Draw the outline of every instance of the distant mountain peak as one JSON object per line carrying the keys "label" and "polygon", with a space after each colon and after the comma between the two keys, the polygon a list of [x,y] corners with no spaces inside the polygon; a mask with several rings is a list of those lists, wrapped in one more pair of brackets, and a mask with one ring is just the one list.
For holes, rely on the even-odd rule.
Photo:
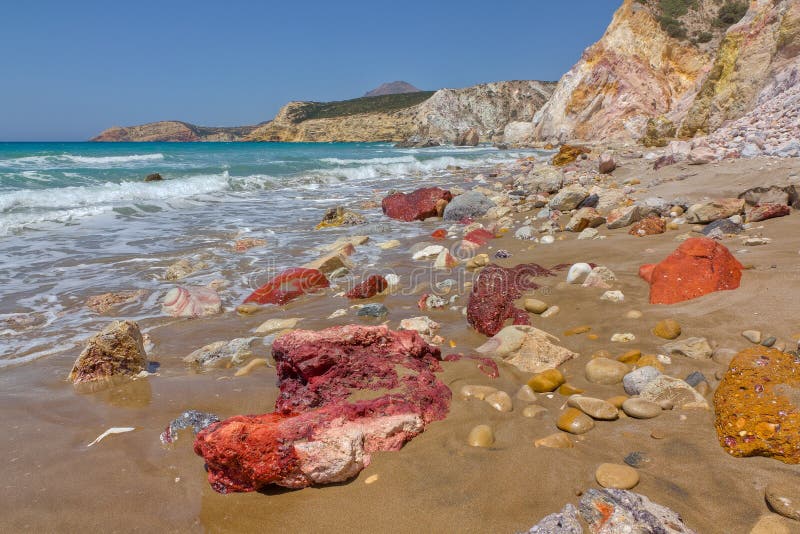
{"label": "distant mountain peak", "polygon": [[374,89],[366,93],[363,97],[370,97],[386,95],[411,93],[420,92],[421,90],[404,81],[395,81],[391,82],[385,83]]}

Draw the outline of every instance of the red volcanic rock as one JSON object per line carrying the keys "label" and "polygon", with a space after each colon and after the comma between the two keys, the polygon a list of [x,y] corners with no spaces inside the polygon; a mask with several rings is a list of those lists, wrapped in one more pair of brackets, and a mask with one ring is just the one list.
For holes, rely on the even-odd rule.
{"label": "red volcanic rock", "polygon": [[[237,416],[211,425],[196,436],[194,449],[206,462],[210,484],[217,492],[254,491],[270,484],[301,489],[310,485],[345,481],[370,464],[370,452],[396,450],[423,430],[428,423],[446,417],[452,392],[434,375],[440,369],[441,350],[426,343],[416,331],[391,331],[385,326],[372,327],[349,325],[315,332],[296,330],[277,338],[273,345],[280,390],[274,413],[257,416]],[[350,401],[351,395],[359,391],[375,391],[370,400]]]}
{"label": "red volcanic rock", "polygon": [[404,221],[423,220],[430,217],[441,216],[444,206],[452,199],[452,195],[449,191],[436,187],[418,189],[408,194],[400,193],[394,193],[382,199],[382,211],[390,218]]}
{"label": "red volcanic rock", "polygon": [[304,294],[329,287],[329,282],[325,275],[317,269],[299,268],[291,268],[284,271],[259,288],[244,300],[244,303],[271,304],[282,305]]}
{"label": "red volcanic rock", "polygon": [[471,231],[465,235],[464,240],[479,246],[483,246],[495,237],[493,233],[481,228]]}
{"label": "red volcanic rock", "polygon": [[345,296],[350,299],[365,299],[370,298],[383,291],[388,287],[388,282],[383,276],[377,275],[371,275],[365,280],[346,293]]}
{"label": "red volcanic rock", "polygon": [[433,232],[432,232],[431,236],[435,239],[442,239],[446,237],[448,232],[444,229],[438,229]]}
{"label": "red volcanic rock", "polygon": [[650,284],[650,304],[670,304],[692,299],[715,291],[737,289],[740,283],[742,266],[733,256],[726,247],[709,238],[691,238],[682,243],[674,252],[660,263],[640,266],[639,275]]}
{"label": "red volcanic rock", "polygon": [[536,264],[522,264],[512,268],[505,268],[493,264],[484,268],[475,280],[469,299],[467,310],[467,319],[470,325],[479,332],[489,336],[493,336],[502,329],[507,319],[513,319],[513,324],[530,325],[528,314],[523,310],[514,307],[514,300],[520,297],[523,290],[535,289],[540,287],[532,280],[536,277],[545,276],[554,276],[553,272]]}
{"label": "red volcanic rock", "polygon": [[666,229],[666,222],[659,217],[653,217],[648,217],[634,224],[631,228],[628,233],[640,237],[665,233]]}
{"label": "red volcanic rock", "polygon": [[748,212],[746,218],[747,222],[757,222],[773,218],[785,216],[789,215],[791,211],[789,205],[777,204],[764,204],[752,208]]}

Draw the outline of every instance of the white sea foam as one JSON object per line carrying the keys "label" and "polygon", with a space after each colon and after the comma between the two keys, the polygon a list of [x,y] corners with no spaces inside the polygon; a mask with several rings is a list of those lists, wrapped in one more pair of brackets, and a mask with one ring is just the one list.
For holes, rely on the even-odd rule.
{"label": "white sea foam", "polygon": [[418,161],[412,156],[402,156],[398,157],[386,157],[374,158],[352,159],[328,158],[323,158],[319,161],[326,163],[329,163],[338,165],[367,164],[380,164],[403,163],[408,163]]}
{"label": "white sea foam", "polygon": [[79,166],[98,167],[144,163],[164,160],[164,155],[160,153],[153,154],[138,154],[115,156],[86,156],[67,154],[30,156],[0,160],[0,167],[19,168],[36,168],[47,169]]}

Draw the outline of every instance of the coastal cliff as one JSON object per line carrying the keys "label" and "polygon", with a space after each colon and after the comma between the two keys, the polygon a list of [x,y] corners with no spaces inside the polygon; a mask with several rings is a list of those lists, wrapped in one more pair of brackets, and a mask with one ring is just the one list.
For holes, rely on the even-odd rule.
{"label": "coastal cliff", "polygon": [[201,141],[214,142],[239,140],[253,130],[256,126],[230,127],[208,127],[198,126],[180,121],[160,121],[136,126],[126,127],[115,126],[102,132],[90,140],[97,142],[196,142]]}
{"label": "coastal cliff", "polygon": [[664,2],[649,0],[625,0],[602,38],[586,50],[577,64],[562,77],[550,101],[533,118],[533,138],[540,142],[590,141],[597,142],[640,142],[649,146],[661,146],[676,137],[687,138],[711,133],[730,121],[740,119],[770,99],[780,98],[797,76],[800,47],[800,4],[791,0],[764,0],[716,2],[711,0]]}

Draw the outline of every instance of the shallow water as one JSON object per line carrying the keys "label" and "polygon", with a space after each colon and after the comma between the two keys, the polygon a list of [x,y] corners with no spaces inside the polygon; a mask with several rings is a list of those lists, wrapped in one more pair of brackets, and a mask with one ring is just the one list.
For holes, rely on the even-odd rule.
{"label": "shallow water", "polygon": [[[237,302],[277,269],[304,263],[316,255],[309,248],[327,242],[330,232],[312,232],[327,207],[353,205],[392,188],[413,189],[433,179],[445,184],[453,181],[452,167],[477,168],[510,161],[536,152],[502,151],[487,147],[468,148],[396,149],[387,144],[117,143],[2,143],[0,149],[0,367],[30,361],[70,347],[94,329],[99,318],[82,304],[89,295],[133,289],[147,289],[147,296],[140,304],[121,307],[120,315],[137,320],[161,315],[157,301],[164,291],[163,272],[168,265],[183,257],[207,267],[182,282],[201,285],[222,278],[231,284],[221,293],[226,303]],[[231,255],[232,241],[239,237],[265,238],[268,246]],[[368,229],[371,234],[389,231],[398,225],[370,215],[379,224]],[[144,175],[159,171],[164,181],[144,183]]]}

